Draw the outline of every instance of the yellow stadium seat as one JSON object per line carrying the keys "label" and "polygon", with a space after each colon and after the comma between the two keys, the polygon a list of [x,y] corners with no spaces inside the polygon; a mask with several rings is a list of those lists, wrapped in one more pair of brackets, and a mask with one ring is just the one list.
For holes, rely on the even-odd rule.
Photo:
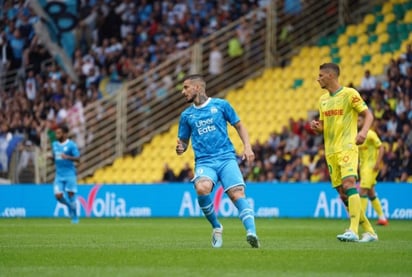
{"label": "yellow stadium seat", "polygon": [[383,73],[384,65],[380,59],[378,58],[371,62],[370,71],[372,75],[379,75]]}
{"label": "yellow stadium seat", "polygon": [[78,184],[92,184],[93,182],[92,178],[90,177],[85,177],[85,178],[78,180]]}
{"label": "yellow stadium seat", "polygon": [[346,31],[347,32],[345,32],[347,36],[352,36],[356,35],[357,25],[353,24],[351,24],[347,26]]}
{"label": "yellow stadium seat", "polygon": [[256,93],[264,90],[265,88],[265,83],[263,82],[258,82],[254,85],[253,89],[254,93]]}
{"label": "yellow stadium seat", "polygon": [[134,158],[132,156],[128,155],[126,156],[124,156],[122,160],[122,164],[121,165],[126,169],[131,167],[134,161]]}
{"label": "yellow stadium seat", "polygon": [[339,48],[339,53],[340,57],[350,56],[350,49],[349,45],[345,45]]}
{"label": "yellow stadium seat", "polygon": [[299,56],[296,56],[292,57],[290,64],[291,67],[299,67],[301,64],[301,58]]}
{"label": "yellow stadium seat", "polygon": [[407,43],[412,43],[412,32],[411,32],[408,37],[407,41],[409,42]]}
{"label": "yellow stadium seat", "polygon": [[364,17],[363,22],[364,24],[369,25],[375,22],[375,15],[371,14],[368,14]]}
{"label": "yellow stadium seat", "polygon": [[382,8],[381,13],[385,15],[389,13],[392,13],[393,8],[393,4],[391,2],[387,2],[383,4]]}
{"label": "yellow stadium seat", "polygon": [[119,175],[115,174],[111,173],[113,172],[108,172],[103,176],[102,181],[102,183],[107,184],[111,183],[115,183],[119,181],[117,181],[117,176]]}
{"label": "yellow stadium seat", "polygon": [[409,10],[409,12],[408,10],[404,16],[404,23],[412,23],[412,10]]}
{"label": "yellow stadium seat", "polygon": [[364,44],[360,46],[358,51],[361,56],[368,55],[370,52],[370,45],[366,44]]}
{"label": "yellow stadium seat", "polygon": [[122,162],[122,158],[120,158],[122,157],[118,158],[113,162],[112,166],[115,168],[121,167]]}
{"label": "yellow stadium seat", "polygon": [[231,102],[231,103],[235,101],[236,97],[235,96],[234,90],[229,91],[226,95],[226,99],[230,102]]}
{"label": "yellow stadium seat", "polygon": [[376,42],[369,45],[370,46],[369,49],[369,53],[370,55],[374,55],[380,53],[380,49],[381,45],[379,42]]}
{"label": "yellow stadium seat", "polygon": [[341,47],[348,44],[348,37],[346,35],[342,34],[343,35],[340,35],[337,41],[337,46],[340,47]]}
{"label": "yellow stadium seat", "polygon": [[94,177],[92,176],[90,176],[86,178],[86,183],[84,184],[95,184],[96,183]]}
{"label": "yellow stadium seat", "polygon": [[404,55],[404,51],[403,49],[399,49],[399,50],[393,52],[393,57],[394,59],[398,59],[403,53]]}
{"label": "yellow stadium seat", "polygon": [[368,36],[365,34],[359,34],[358,37],[357,44],[358,44],[362,45],[367,44],[368,40]]}
{"label": "yellow stadium seat", "polygon": [[395,14],[391,12],[392,13],[389,13],[384,16],[384,20],[383,22],[387,23],[387,24],[392,22],[396,20],[396,18]]}
{"label": "yellow stadium seat", "polygon": [[376,34],[379,35],[383,33],[386,33],[387,28],[387,24],[385,22],[381,22],[377,24],[375,31]]}
{"label": "yellow stadium seat", "polygon": [[363,23],[358,23],[360,24],[356,25],[356,31],[355,35],[359,35],[357,36],[364,34],[368,33],[367,32],[368,25]]}
{"label": "yellow stadium seat", "polygon": [[318,49],[320,55],[323,56],[329,56],[330,52],[330,47],[328,46],[324,46]]}
{"label": "yellow stadium seat", "polygon": [[282,70],[279,66],[277,69],[276,67],[273,71],[273,77],[272,79],[280,78]]}
{"label": "yellow stadium seat", "polygon": [[301,48],[299,54],[301,56],[308,56],[310,53],[310,46],[305,46]]}
{"label": "yellow stadium seat", "polygon": [[271,79],[272,75],[272,74],[271,70],[267,69],[268,70],[265,70],[262,76],[262,79],[266,81]]}
{"label": "yellow stadium seat", "polygon": [[382,54],[382,62],[385,64],[389,64],[392,58],[393,58],[392,53],[386,53]]}
{"label": "yellow stadium seat", "polygon": [[378,43],[382,44],[388,42],[390,38],[388,33],[383,33],[379,35],[378,38]]}

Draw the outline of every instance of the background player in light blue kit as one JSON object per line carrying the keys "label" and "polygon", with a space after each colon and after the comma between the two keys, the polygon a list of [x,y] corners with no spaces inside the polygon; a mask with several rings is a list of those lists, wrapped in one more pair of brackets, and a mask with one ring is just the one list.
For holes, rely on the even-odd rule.
{"label": "background player in light blue kit", "polygon": [[67,125],[59,125],[55,131],[57,140],[52,143],[52,153],[55,166],[55,177],[53,186],[56,199],[61,203],[67,205],[72,223],[78,223],[79,221],[77,211],[76,199],[77,187],[77,175],[75,163],[79,161],[80,154],[76,143],[68,138],[69,131]]}
{"label": "background player in light blue kit", "polygon": [[210,194],[219,180],[225,191],[239,211],[239,216],[246,230],[246,240],[254,249],[260,246],[256,231],[254,213],[245,196],[245,183],[237,162],[235,150],[227,131],[227,122],[235,127],[244,145],[243,158],[250,162],[254,160],[254,156],[249,139],[248,132],[241,122],[237,114],[230,104],[224,99],[211,98],[206,95],[206,84],[201,75],[191,75],[184,79],[182,93],[188,103],[194,103],[182,113],[179,124],[176,152],[179,156],[187,150],[189,141],[191,138],[195,159],[195,176],[193,180],[198,197],[198,203],[205,216],[212,226],[212,246],[216,248],[221,247],[223,242],[222,236],[223,228],[217,217]]}

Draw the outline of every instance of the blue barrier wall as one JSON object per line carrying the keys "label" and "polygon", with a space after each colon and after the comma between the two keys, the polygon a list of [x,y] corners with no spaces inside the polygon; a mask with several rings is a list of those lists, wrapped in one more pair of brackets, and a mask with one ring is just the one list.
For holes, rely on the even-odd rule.
{"label": "blue barrier wall", "polygon": [[[202,215],[198,205],[193,187],[188,183],[175,183],[171,184],[135,185],[87,185],[79,186],[78,199],[78,206],[81,217],[197,217]],[[310,183],[248,183],[247,190],[247,196],[254,209],[256,217],[330,218],[347,218],[346,211],[334,189],[327,183],[314,184]],[[65,206],[60,204],[54,199],[52,185],[0,185],[0,217],[59,217],[68,216],[68,212]],[[376,188],[382,201],[383,210],[390,219],[412,219],[412,202],[409,198],[412,194],[412,184],[398,183],[379,183]],[[234,217],[238,215],[237,210],[218,186],[213,195],[215,206],[220,217]],[[369,205],[367,215],[371,218],[377,217]]]}

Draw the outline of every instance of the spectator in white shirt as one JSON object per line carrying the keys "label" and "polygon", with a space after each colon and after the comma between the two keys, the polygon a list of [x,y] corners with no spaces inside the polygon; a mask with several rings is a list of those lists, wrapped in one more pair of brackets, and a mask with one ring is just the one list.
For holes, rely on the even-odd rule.
{"label": "spectator in white shirt", "polygon": [[36,98],[37,92],[37,83],[36,79],[34,75],[34,71],[32,70],[31,69],[28,73],[28,76],[25,82],[25,90],[28,101],[29,100],[32,102],[34,102]]}
{"label": "spectator in white shirt", "polygon": [[400,72],[403,77],[406,77],[407,75],[407,70],[411,65],[411,63],[407,61],[407,57],[406,54],[401,54],[398,61],[399,67]]}
{"label": "spectator in white shirt", "polygon": [[222,69],[223,59],[221,51],[220,51],[215,43],[213,43],[212,46],[212,51],[210,52],[209,59],[209,73],[212,75],[217,75],[222,73]]}
{"label": "spectator in white shirt", "polygon": [[361,84],[359,89],[361,93],[362,92],[370,94],[376,87],[376,78],[370,74],[370,70],[366,70],[365,73],[364,77],[362,79]]}

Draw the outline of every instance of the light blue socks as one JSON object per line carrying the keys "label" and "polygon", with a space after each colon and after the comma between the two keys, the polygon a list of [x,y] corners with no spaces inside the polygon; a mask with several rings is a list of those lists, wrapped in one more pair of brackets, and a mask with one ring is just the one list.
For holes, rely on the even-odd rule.
{"label": "light blue socks", "polygon": [[244,198],[240,198],[234,203],[237,208],[239,212],[239,217],[243,224],[248,234],[249,233],[256,234],[256,229],[255,225],[254,212],[250,206],[249,202]]}
{"label": "light blue socks", "polygon": [[198,202],[200,207],[208,221],[210,222],[213,228],[219,228],[222,226],[221,225],[218,220],[215,212],[213,203],[211,198],[210,195],[198,195]]}

